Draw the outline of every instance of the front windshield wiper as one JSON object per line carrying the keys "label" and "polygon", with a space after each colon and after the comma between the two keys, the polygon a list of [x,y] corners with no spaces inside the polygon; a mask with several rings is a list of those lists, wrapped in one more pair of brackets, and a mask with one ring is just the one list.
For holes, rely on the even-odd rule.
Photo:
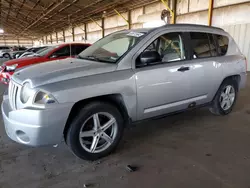
{"label": "front windshield wiper", "polygon": [[108,63],[115,63],[113,61],[109,61],[107,60],[101,59],[96,56],[91,55],[87,56],[82,56],[78,55],[77,57],[80,59],[93,60],[94,61]]}
{"label": "front windshield wiper", "polygon": [[90,56],[86,56],[86,58],[98,61],[100,61],[100,59],[99,58],[95,56],[89,55]]}

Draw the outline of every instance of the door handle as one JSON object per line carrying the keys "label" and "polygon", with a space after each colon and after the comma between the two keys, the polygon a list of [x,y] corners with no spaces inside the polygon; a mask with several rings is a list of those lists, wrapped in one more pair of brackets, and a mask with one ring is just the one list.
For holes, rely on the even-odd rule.
{"label": "door handle", "polygon": [[185,67],[183,66],[179,68],[178,71],[183,72],[190,70],[190,67]]}

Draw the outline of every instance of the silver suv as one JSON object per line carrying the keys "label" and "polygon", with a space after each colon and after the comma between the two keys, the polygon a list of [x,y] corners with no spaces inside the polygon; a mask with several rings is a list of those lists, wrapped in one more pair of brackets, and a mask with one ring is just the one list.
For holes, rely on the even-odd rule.
{"label": "silver suv", "polygon": [[208,106],[211,112],[217,115],[225,115],[231,112],[236,100],[239,89],[245,86],[246,78],[246,61],[232,38],[223,29],[196,25],[177,24],[151,29],[125,30],[110,34],[82,52],[78,57],[31,66],[23,69],[14,74],[9,85],[8,94],[3,96],[2,111],[6,132],[12,140],[27,145],[36,146],[60,143],[64,139],[75,155],[83,159],[94,160],[107,155],[113,151],[122,137],[124,126],[129,123],[203,106]]}

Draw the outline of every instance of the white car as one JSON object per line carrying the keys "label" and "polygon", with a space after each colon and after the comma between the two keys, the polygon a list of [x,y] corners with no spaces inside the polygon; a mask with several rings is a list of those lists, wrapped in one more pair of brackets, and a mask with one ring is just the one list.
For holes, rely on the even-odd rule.
{"label": "white car", "polygon": [[29,57],[32,57],[36,55],[36,53],[32,52],[26,52],[24,53],[17,58]]}
{"label": "white car", "polygon": [[32,48],[29,52],[28,50],[17,57],[18,58],[29,57],[33,57],[37,55],[44,50],[48,48],[46,47],[35,47],[37,48]]}
{"label": "white car", "polygon": [[10,52],[12,51],[11,47],[5,46],[0,46],[0,57],[10,58],[11,57],[9,53]]}

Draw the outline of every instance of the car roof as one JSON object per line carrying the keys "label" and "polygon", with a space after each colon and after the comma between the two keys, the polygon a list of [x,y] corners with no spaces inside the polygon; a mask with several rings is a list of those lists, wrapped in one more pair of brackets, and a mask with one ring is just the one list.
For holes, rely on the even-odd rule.
{"label": "car roof", "polygon": [[215,26],[210,26],[195,24],[167,24],[159,27],[153,28],[134,29],[132,29],[128,31],[137,32],[142,32],[146,33],[156,30],[166,28],[173,30],[176,29],[183,29],[184,31],[187,30],[197,29],[205,31],[221,32],[225,32],[222,28],[214,27]]}

